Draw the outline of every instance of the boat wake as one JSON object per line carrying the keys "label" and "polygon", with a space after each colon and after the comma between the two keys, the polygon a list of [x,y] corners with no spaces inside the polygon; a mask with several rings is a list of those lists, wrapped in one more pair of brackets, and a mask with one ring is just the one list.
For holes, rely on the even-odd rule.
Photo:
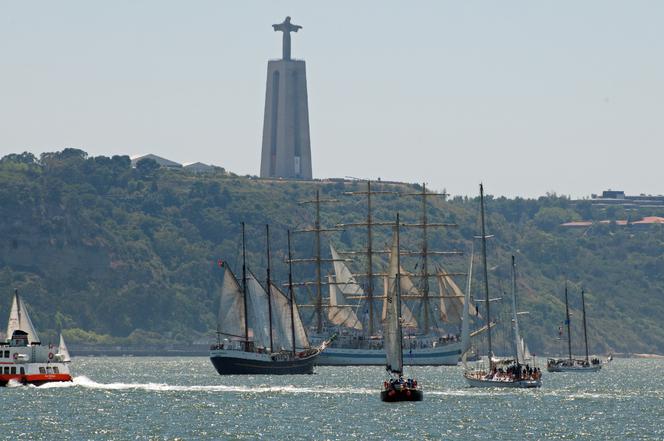
{"label": "boat wake", "polygon": [[100,390],[139,390],[157,392],[206,392],[249,393],[273,393],[296,394],[373,394],[377,391],[365,388],[335,387],[300,387],[291,385],[277,386],[266,386],[262,385],[258,386],[198,385],[173,385],[161,383],[99,383],[85,376],[79,376],[74,378],[72,382],[50,383],[45,384],[39,387],[39,389],[46,389],[80,387],[82,388]]}

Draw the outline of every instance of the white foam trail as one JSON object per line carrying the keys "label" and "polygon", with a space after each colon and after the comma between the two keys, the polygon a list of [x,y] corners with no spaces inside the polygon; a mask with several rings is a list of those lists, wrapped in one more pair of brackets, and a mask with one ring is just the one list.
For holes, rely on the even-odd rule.
{"label": "white foam trail", "polygon": [[13,379],[10,379],[7,384],[6,387],[14,388],[23,386],[22,383],[19,382]]}
{"label": "white foam trail", "polygon": [[340,388],[318,387],[297,387],[292,385],[278,386],[238,386],[216,385],[192,385],[188,386],[180,385],[171,385],[163,383],[99,383],[84,376],[74,377],[73,382],[47,383],[39,387],[40,389],[77,387],[81,387],[89,389],[104,390],[140,390],[157,392],[174,391],[205,392],[262,393],[316,394],[367,394],[376,393],[375,390],[360,388]]}

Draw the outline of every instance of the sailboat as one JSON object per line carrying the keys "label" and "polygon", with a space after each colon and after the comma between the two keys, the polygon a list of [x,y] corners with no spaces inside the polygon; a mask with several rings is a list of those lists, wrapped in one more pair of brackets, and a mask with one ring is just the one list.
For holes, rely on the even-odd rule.
{"label": "sailboat", "polygon": [[397,223],[395,228],[396,244],[396,249],[390,260],[390,288],[385,302],[387,306],[386,311],[387,316],[384,325],[384,334],[386,361],[386,370],[391,377],[384,382],[380,400],[388,402],[407,401],[423,401],[423,391],[415,379],[403,379],[403,350],[401,296],[401,271],[399,253],[399,217],[397,213]]}
{"label": "sailboat", "polygon": [[71,357],[70,355],[63,336],[64,335],[60,334],[60,339],[59,341],[58,350],[55,357],[62,361],[66,363],[71,362]]}
{"label": "sailboat", "polygon": [[[40,385],[51,382],[63,382],[72,381],[68,365],[70,359],[68,351],[64,354],[61,350],[57,350],[52,345],[42,346],[36,330],[31,320],[26,306],[18,292],[15,290],[6,333],[8,341],[0,343],[0,356],[2,360],[0,374],[0,385],[6,385],[11,381],[27,384]],[[61,336],[61,344],[65,343]]]}
{"label": "sailboat", "polygon": [[[218,326],[218,342],[210,348],[210,360],[220,375],[246,374],[312,374],[315,362],[326,343],[318,347],[311,347],[296,304],[293,300],[292,281],[291,271],[289,269],[289,296],[282,292],[270,279],[269,236],[269,227],[266,226],[268,259],[267,282],[264,287],[246,266],[245,229],[242,222],[242,279],[241,284],[226,263],[222,261],[223,277]],[[290,254],[290,231],[288,236],[289,256]]]}
{"label": "sailboat", "polygon": [[568,348],[568,358],[550,359],[547,362],[547,371],[552,372],[598,372],[601,368],[601,363],[599,359],[594,357],[591,361],[589,357],[587,334],[587,330],[585,304],[585,294],[583,288],[581,291],[584,335],[585,347],[585,359],[573,359],[571,349],[571,332],[570,317],[568,299],[568,288],[566,280],[565,285],[565,295],[566,317]]}
{"label": "sailboat", "polygon": [[[488,283],[488,273],[486,253],[486,246],[485,215],[483,185],[480,186],[481,229],[482,251],[482,259],[484,275],[484,283],[486,310],[486,321],[488,348],[488,361],[489,365],[487,370],[481,363],[471,368],[465,361],[465,353],[462,359],[465,367],[464,376],[470,387],[534,388],[541,386],[541,371],[536,367],[531,365],[534,360],[526,360],[525,356],[527,351],[525,343],[521,337],[518,324],[518,314],[516,308],[516,267],[514,255],[512,258],[512,326],[514,341],[514,356],[505,358],[495,357],[492,350],[492,330],[490,301]],[[463,311],[467,318],[468,310],[466,306]]]}

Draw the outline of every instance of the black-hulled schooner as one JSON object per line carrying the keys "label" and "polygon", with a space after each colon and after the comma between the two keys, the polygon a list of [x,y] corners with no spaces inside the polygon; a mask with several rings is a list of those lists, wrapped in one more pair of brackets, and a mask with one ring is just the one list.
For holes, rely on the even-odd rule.
{"label": "black-hulled schooner", "polygon": [[550,359],[547,362],[547,371],[552,372],[598,372],[601,368],[601,361],[595,357],[591,360],[589,356],[585,304],[585,293],[582,288],[581,292],[585,351],[585,359],[576,359],[572,357],[571,342],[571,331],[570,316],[568,298],[568,288],[566,280],[565,285],[565,296],[566,318],[565,322],[567,327],[568,358]]}
{"label": "black-hulled schooner", "polygon": [[408,401],[423,401],[423,391],[414,378],[403,379],[403,349],[401,295],[401,275],[399,237],[399,214],[397,217],[388,274],[389,286],[385,303],[386,315],[384,326],[384,344],[386,359],[386,369],[391,377],[384,381],[380,399],[387,402]]}
{"label": "black-hulled schooner", "polygon": [[[245,252],[245,231],[242,223],[242,280],[238,280],[226,263],[222,263],[223,279],[218,320],[217,343],[210,348],[210,360],[220,375],[247,374],[312,374],[315,362],[323,347],[311,348],[295,302],[293,298],[291,271],[289,267],[289,296],[282,292],[270,279],[269,234],[269,227],[266,227],[267,237],[267,276],[265,285],[261,284],[246,265]],[[290,231],[288,237],[289,257],[290,261]]]}

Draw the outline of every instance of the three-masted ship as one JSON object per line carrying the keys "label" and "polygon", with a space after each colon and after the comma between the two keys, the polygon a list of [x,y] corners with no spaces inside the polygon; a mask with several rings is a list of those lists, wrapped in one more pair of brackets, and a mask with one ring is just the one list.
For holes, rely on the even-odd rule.
{"label": "three-masted ship", "polygon": [[[217,343],[210,348],[210,360],[220,375],[246,374],[312,374],[315,363],[325,343],[319,347],[311,347],[295,301],[293,299],[291,271],[289,269],[289,287],[290,295],[286,295],[270,278],[269,237],[269,228],[266,227],[267,234],[268,266],[265,285],[261,284],[246,265],[246,252],[243,222],[242,227],[242,279],[238,280],[225,261],[220,263],[223,275],[218,322]],[[287,238],[290,256],[290,231]]]}
{"label": "three-masted ship", "polygon": [[585,303],[585,290],[581,290],[583,325],[585,348],[585,358],[581,359],[577,358],[573,358],[571,346],[571,331],[570,316],[568,298],[568,287],[566,280],[565,285],[565,298],[566,318],[565,322],[567,327],[568,358],[551,358],[547,360],[547,371],[552,372],[596,372],[600,370],[602,366],[601,361],[596,357],[590,359],[588,347],[587,330]]}
{"label": "three-masted ship", "polygon": [[[377,270],[377,256],[388,254],[388,261],[395,257],[392,250],[377,249],[374,244],[376,228],[394,226],[394,221],[377,221],[373,218],[372,197],[383,194],[404,194],[393,191],[372,189],[372,181],[367,181],[366,191],[347,192],[346,195],[366,197],[367,215],[365,222],[336,224],[333,228],[321,226],[320,207],[321,203],[334,203],[338,200],[322,199],[317,191],[315,200],[304,202],[315,204],[316,214],[314,226],[301,231],[315,234],[315,258],[295,260],[298,262],[313,262],[316,266],[316,280],[299,283],[316,289],[314,302],[315,318],[310,335],[312,341],[322,341],[332,335],[337,336],[318,359],[318,365],[383,365],[385,361],[383,326],[387,317],[387,300],[389,288],[389,272]],[[406,365],[457,365],[467,342],[463,342],[457,328],[461,321],[464,295],[452,278],[457,274],[447,272],[442,265],[431,265],[428,257],[462,254],[457,251],[433,251],[428,247],[430,229],[456,226],[452,224],[428,222],[427,199],[443,195],[429,192],[424,185],[420,191],[404,195],[422,198],[422,215],[418,223],[402,223],[403,227],[420,229],[422,234],[422,249],[400,252],[402,256],[419,257],[419,272],[408,272],[401,268],[401,281],[403,297],[401,312],[404,327],[403,346]],[[321,233],[356,227],[366,228],[366,250],[340,252],[330,243],[330,259],[321,258]],[[331,262],[334,270],[324,281],[320,264]],[[360,264],[362,259],[366,265],[364,271],[352,272],[348,265]],[[430,278],[438,282],[438,293],[430,293]],[[330,290],[326,300],[323,294],[323,285]],[[432,306],[439,299],[438,308]]]}
{"label": "three-masted ship", "polygon": [[68,367],[71,359],[62,335],[60,335],[60,344],[56,346],[51,344],[47,345],[42,345],[35,328],[31,320],[26,306],[18,292],[15,290],[6,333],[8,341],[0,343],[0,385],[5,386],[11,381],[24,384],[40,385],[52,382],[66,382],[73,381]]}
{"label": "three-masted ship", "polygon": [[537,367],[534,357],[531,357],[524,340],[520,334],[516,304],[516,265],[514,256],[512,256],[512,329],[514,341],[514,351],[513,356],[505,357],[494,357],[492,343],[491,300],[489,292],[486,241],[485,214],[483,185],[480,185],[480,212],[483,274],[485,295],[484,299],[488,349],[487,354],[487,365],[481,360],[472,367],[464,361],[464,377],[469,386],[474,387],[527,388],[541,387],[541,370]]}

